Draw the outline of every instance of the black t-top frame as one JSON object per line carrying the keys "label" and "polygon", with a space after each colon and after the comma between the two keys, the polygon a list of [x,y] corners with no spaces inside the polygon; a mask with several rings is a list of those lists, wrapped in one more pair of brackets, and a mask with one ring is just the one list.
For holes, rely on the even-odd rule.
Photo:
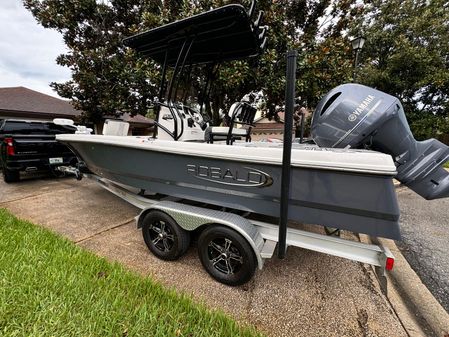
{"label": "black t-top frame", "polygon": [[[193,65],[206,65],[209,69],[204,88],[199,96],[201,109],[209,94],[213,75],[221,62],[249,58],[259,55],[266,45],[266,28],[259,27],[264,12],[260,12],[256,20],[252,22],[255,6],[254,0],[248,13],[243,6],[236,4],[228,5],[161,26],[127,38],[123,41],[125,45],[134,49],[144,57],[151,58],[162,65],[160,87],[156,111],[156,119],[158,119],[161,104],[165,104],[174,118],[181,115],[176,100],[178,88],[183,76],[189,80]],[[179,130],[176,122],[172,133],[156,121],[156,125],[172,136],[174,140],[178,140],[183,134],[183,124],[181,123]],[[173,67],[168,87],[166,86],[165,81],[167,67]]]}

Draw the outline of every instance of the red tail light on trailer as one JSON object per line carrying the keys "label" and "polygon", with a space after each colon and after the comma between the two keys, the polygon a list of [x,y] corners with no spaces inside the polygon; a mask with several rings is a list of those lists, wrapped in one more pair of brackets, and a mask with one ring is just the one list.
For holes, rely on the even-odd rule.
{"label": "red tail light on trailer", "polygon": [[6,144],[6,151],[7,155],[15,155],[15,151],[14,147],[13,138],[5,138],[4,141]]}
{"label": "red tail light on trailer", "polygon": [[385,269],[390,271],[391,270],[393,269],[394,263],[394,258],[390,257],[387,257],[385,265]]}

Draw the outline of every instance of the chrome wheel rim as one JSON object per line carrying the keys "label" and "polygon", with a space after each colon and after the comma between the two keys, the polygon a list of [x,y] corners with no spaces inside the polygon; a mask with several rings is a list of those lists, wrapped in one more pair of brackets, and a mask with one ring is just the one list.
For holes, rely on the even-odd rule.
{"label": "chrome wheel rim", "polygon": [[233,241],[227,238],[216,238],[209,242],[208,249],[208,257],[210,262],[214,268],[224,274],[231,275],[237,273],[241,268],[243,264],[243,258],[239,249],[234,245]]}
{"label": "chrome wheel rim", "polygon": [[169,226],[163,221],[158,221],[153,223],[150,227],[149,232],[151,241],[155,248],[162,252],[169,252],[173,248],[175,241],[174,235],[172,231],[170,226]]}

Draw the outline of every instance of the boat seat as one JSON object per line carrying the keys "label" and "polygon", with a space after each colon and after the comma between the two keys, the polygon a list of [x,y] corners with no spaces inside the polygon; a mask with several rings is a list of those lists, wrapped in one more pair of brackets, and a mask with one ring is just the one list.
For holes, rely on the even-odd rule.
{"label": "boat seat", "polygon": [[[251,131],[257,109],[246,102],[236,102],[230,107],[228,114],[228,120],[229,126],[217,127],[209,127],[205,133],[205,139],[208,143],[212,143],[217,140],[226,140],[226,144],[231,145],[235,140],[245,138],[246,143],[251,141]],[[237,123],[243,126],[240,128],[236,128]]]}
{"label": "boat seat", "polygon": [[[229,127],[223,126],[214,127],[211,127],[211,132],[215,135],[223,135],[227,136],[227,135],[229,131]],[[233,129],[233,134],[235,135],[242,136],[246,136],[247,132],[247,129],[243,128],[236,128],[238,129]]]}

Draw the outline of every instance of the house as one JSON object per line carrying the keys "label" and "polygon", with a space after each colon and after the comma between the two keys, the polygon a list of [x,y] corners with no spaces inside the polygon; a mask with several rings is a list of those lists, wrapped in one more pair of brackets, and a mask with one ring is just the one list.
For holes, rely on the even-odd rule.
{"label": "house", "polygon": [[[278,119],[276,121],[273,117],[271,120],[267,117],[263,115],[258,115],[254,122],[255,126],[252,130],[252,140],[255,141],[266,139],[277,139],[282,140],[284,132],[284,113],[285,112],[281,111],[277,113]],[[294,117],[292,133],[294,138],[296,129],[300,127],[300,121],[299,117],[301,113],[304,114],[305,122],[312,114],[310,111],[304,108],[300,108],[296,114],[297,118]]]}
{"label": "house", "polygon": [[[0,120],[9,118],[16,119],[20,119],[38,121],[51,121],[55,118],[65,118],[74,120],[76,122],[80,117],[82,113],[81,111],[74,109],[70,101],[57,98],[48,95],[23,87],[8,87],[4,88],[0,88]],[[122,119],[130,124],[129,135],[148,135],[152,134],[154,126],[154,121],[143,116],[139,115],[133,117],[128,114],[123,114]],[[103,122],[93,127],[96,133],[101,133],[103,126]]]}
{"label": "house", "polygon": [[268,119],[268,117],[259,117],[254,122],[255,126],[253,128],[251,134],[252,141],[258,141],[266,139],[277,139],[282,140],[284,131],[284,122],[278,122],[273,119]]}
{"label": "house", "polygon": [[55,118],[67,118],[76,120],[81,114],[81,112],[73,108],[69,101],[63,100],[23,87],[8,87],[6,88],[0,88],[0,119],[14,118],[15,119],[22,119],[38,121],[51,121]]}
{"label": "house", "polygon": [[[155,131],[154,125],[155,126],[154,120],[148,118],[139,114],[132,117],[129,113],[124,113],[120,118],[105,118],[108,119],[117,120],[121,120],[129,123],[129,128],[128,135],[138,136],[153,135],[154,129]],[[95,133],[101,134],[103,129],[103,123],[100,125],[95,125]]]}

